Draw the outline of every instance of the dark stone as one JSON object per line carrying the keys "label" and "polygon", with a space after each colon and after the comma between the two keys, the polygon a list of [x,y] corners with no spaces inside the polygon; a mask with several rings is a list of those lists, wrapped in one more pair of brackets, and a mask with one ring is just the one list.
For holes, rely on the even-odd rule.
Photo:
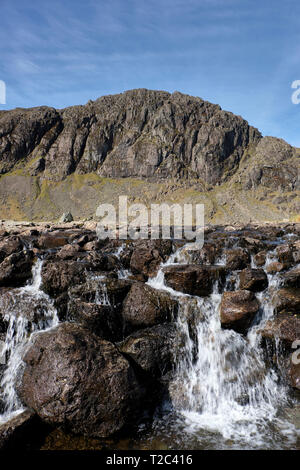
{"label": "dark stone", "polygon": [[144,284],[134,282],[124,302],[123,306],[122,315],[126,331],[153,326],[162,323],[171,321],[176,317],[178,306],[177,302],[171,298],[169,294],[165,292],[156,290],[149,286]]}
{"label": "dark stone", "polygon": [[140,412],[143,393],[132,368],[127,360],[121,355],[113,344],[99,338],[77,324],[63,323],[55,328],[35,337],[24,358],[25,364],[24,374],[18,389],[19,395],[23,402],[37,413],[41,419],[50,424],[61,425],[72,432],[93,437],[105,437],[115,433],[133,422]]}
{"label": "dark stone", "polygon": [[259,304],[253,292],[244,290],[233,292],[224,292],[222,298],[220,310],[220,314],[222,327],[232,329],[240,333],[245,333],[251,324],[259,309]]}
{"label": "dark stone", "polygon": [[249,290],[254,292],[258,292],[262,291],[268,287],[268,281],[267,276],[262,269],[244,269],[240,274],[240,290]]}
{"label": "dark stone", "polygon": [[220,286],[224,283],[226,275],[226,269],[221,266],[209,266],[187,265],[171,265],[164,268],[165,281],[167,285],[175,290],[180,291],[187,294],[201,296],[207,296],[212,292],[214,283],[217,281]]}

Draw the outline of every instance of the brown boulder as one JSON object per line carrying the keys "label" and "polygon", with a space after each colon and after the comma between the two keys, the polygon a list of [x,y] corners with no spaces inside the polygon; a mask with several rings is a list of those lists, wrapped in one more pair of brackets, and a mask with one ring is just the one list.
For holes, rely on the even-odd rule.
{"label": "brown boulder", "polygon": [[23,247],[23,245],[21,239],[17,236],[10,236],[0,241],[0,262],[2,262],[4,258],[14,253],[22,251]]}
{"label": "brown boulder", "polygon": [[[300,363],[298,363],[299,358],[298,360],[297,358],[297,363],[295,363],[291,358],[290,375],[290,380],[291,386],[299,390],[300,390]],[[298,359],[300,356],[300,354],[298,354]]]}
{"label": "brown boulder", "polygon": [[74,321],[81,324],[84,327],[88,329],[101,338],[113,342],[120,341],[123,337],[122,318],[111,306],[98,304],[89,302],[85,302],[79,299],[71,299],[68,304],[68,312],[67,316],[68,320]]}
{"label": "brown boulder", "polygon": [[276,261],[269,264],[266,269],[267,273],[271,274],[275,274],[278,272],[280,272],[286,269],[286,265],[280,262],[276,262]]}
{"label": "brown boulder", "polygon": [[5,258],[0,265],[0,287],[6,286],[17,287],[24,285],[30,278],[32,274],[31,272],[34,259],[33,251],[20,251],[20,252],[11,254]]}
{"label": "brown boulder", "polygon": [[233,329],[238,332],[245,333],[249,327],[259,309],[259,304],[253,292],[244,290],[233,292],[224,292],[222,297],[220,309],[220,315],[222,327],[225,328]]}
{"label": "brown boulder", "polygon": [[225,251],[226,257],[226,267],[229,269],[234,270],[238,270],[246,268],[251,263],[251,259],[249,254],[246,249],[241,248],[238,248],[234,249],[230,249]]}
{"label": "brown boulder", "polygon": [[56,296],[67,290],[71,286],[85,282],[87,265],[84,263],[73,261],[69,261],[61,260],[56,262],[48,261],[45,262],[42,268],[42,282],[41,289],[51,296]]}
{"label": "brown boulder", "polygon": [[122,315],[126,331],[129,332],[135,329],[143,328],[153,326],[162,323],[171,321],[176,315],[178,307],[177,303],[167,292],[159,291],[149,286],[142,283],[134,282],[124,302],[123,306]]}
{"label": "brown boulder", "polygon": [[41,432],[45,432],[45,428],[32,410],[24,410],[23,412],[13,417],[3,424],[0,424],[0,450],[5,451],[14,451],[17,449],[27,449],[41,437]]}
{"label": "brown boulder", "polygon": [[297,316],[286,314],[281,314],[276,316],[268,321],[261,332],[262,337],[273,340],[278,339],[284,342],[289,348],[295,340],[300,339],[300,320]]}
{"label": "brown boulder", "polygon": [[61,232],[57,232],[53,233],[47,233],[41,234],[38,238],[36,242],[36,246],[41,249],[53,249],[61,247],[67,244],[68,242],[68,238],[65,233]]}
{"label": "brown boulder", "polygon": [[172,251],[172,244],[171,240],[142,240],[135,244],[130,261],[130,268],[133,274],[143,274],[148,277],[155,276],[161,263],[166,260]]}
{"label": "brown boulder", "polygon": [[266,261],[266,257],[267,255],[266,251],[261,251],[254,255],[254,261],[256,265],[256,266],[260,267],[264,265]]}
{"label": "brown boulder", "polygon": [[281,278],[283,281],[283,285],[287,287],[295,287],[300,288],[300,268],[298,265],[297,267],[285,273],[281,276]]}
{"label": "brown boulder", "polygon": [[261,269],[245,269],[239,274],[240,282],[240,290],[249,290],[254,292],[258,292],[262,291],[267,288],[268,284],[268,280],[265,272]]}
{"label": "brown boulder", "polygon": [[274,302],[275,312],[278,313],[285,312],[299,314],[300,312],[300,288],[284,288],[276,292],[273,302]]}
{"label": "brown boulder", "polygon": [[172,265],[164,267],[164,271],[165,281],[167,285],[175,290],[191,295],[206,296],[212,292],[214,284],[216,281],[220,284],[224,283],[226,275],[226,271],[224,267],[220,266],[209,266],[187,265]]}
{"label": "brown boulder", "polygon": [[141,368],[146,372],[157,378],[164,375],[174,367],[176,360],[176,352],[178,345],[178,332],[175,325],[167,324],[163,324],[137,331],[126,338],[123,342],[118,344],[118,347],[123,354],[130,357]]}
{"label": "brown boulder", "polygon": [[141,403],[142,391],[134,372],[128,361],[121,355],[113,344],[99,338],[77,324],[63,323],[53,329],[38,335],[34,339],[24,358],[25,364],[25,370],[18,390],[21,400],[36,412],[44,422],[56,425],[63,425],[72,432],[93,437],[106,437],[120,430],[126,425],[131,424],[139,412]]}

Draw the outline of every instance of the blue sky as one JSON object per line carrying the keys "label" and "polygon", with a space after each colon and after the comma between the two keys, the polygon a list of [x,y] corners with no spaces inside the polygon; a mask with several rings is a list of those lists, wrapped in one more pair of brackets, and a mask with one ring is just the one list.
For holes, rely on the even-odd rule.
{"label": "blue sky", "polygon": [[292,82],[300,79],[300,2],[292,0],[61,0],[0,0],[1,21],[0,32],[0,79],[5,81],[7,89],[6,105],[0,105],[0,109],[46,105],[58,108],[76,104],[83,104],[104,94],[111,94],[134,88],[145,88],[166,90],[171,92],[177,90],[220,104],[222,108],[241,115],[265,135],[273,135],[284,138],[292,144],[300,147],[300,105],[291,104]]}

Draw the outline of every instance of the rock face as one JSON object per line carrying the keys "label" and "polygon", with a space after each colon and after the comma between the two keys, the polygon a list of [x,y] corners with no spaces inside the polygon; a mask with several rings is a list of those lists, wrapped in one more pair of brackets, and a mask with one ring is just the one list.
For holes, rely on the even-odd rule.
{"label": "rock face", "polygon": [[233,292],[224,292],[221,303],[220,310],[221,323],[223,328],[230,328],[242,333],[246,332],[259,308],[259,304],[252,292],[244,290]]}
{"label": "rock face", "polygon": [[36,336],[24,359],[26,365],[23,377],[19,389],[19,394],[24,403],[35,411],[46,422],[52,424],[62,424],[75,433],[97,437],[103,437],[118,431],[128,424],[133,421],[139,410],[142,391],[132,368],[128,362],[117,350],[113,344],[98,338],[80,326],[68,323],[64,323],[49,331]]}
{"label": "rock face", "polygon": [[[0,188],[0,217],[15,219],[59,219],[62,213],[70,210],[76,219],[88,217],[93,216],[99,203],[99,188],[107,202],[111,200],[111,195],[122,186],[137,199],[150,205],[157,196],[159,203],[165,194],[172,196],[176,191],[173,186],[175,181],[179,189],[183,187],[189,188],[192,180],[193,191],[205,193],[208,217],[214,220],[216,212],[215,202],[227,205],[229,211],[225,211],[226,224],[230,213],[237,214],[244,220],[252,215],[260,220],[276,220],[273,209],[282,217],[289,212],[294,217],[299,211],[299,151],[282,140],[271,137],[262,137],[258,130],[250,126],[244,119],[202,99],[175,92],[171,94],[166,92],[138,89],[111,96],[104,96],[83,106],[75,106],[59,110],[45,107],[0,111],[0,173],[3,177]],[[145,186],[135,192],[132,183],[132,177],[138,181],[145,180]],[[256,207],[252,204],[258,187],[262,192],[257,194]],[[213,188],[221,193],[211,199],[211,192]],[[264,206],[261,217],[256,214]],[[110,179],[104,189],[106,177]],[[229,184],[232,191],[222,184]],[[280,194],[270,194],[280,190]],[[175,202],[178,197],[170,198]],[[117,185],[113,190],[111,184]]]}
{"label": "rock face", "polygon": [[164,92],[139,89],[112,96],[105,96],[84,106],[76,106],[60,110],[43,107],[24,110],[20,109],[0,113],[0,173],[8,172],[22,158],[33,159],[32,174],[41,172],[48,177],[62,178],[72,172],[85,173],[96,172],[105,177],[152,177],[161,178],[186,172],[193,173],[207,182],[214,184],[223,180],[226,172],[230,172],[236,168],[248,144],[256,144],[261,137],[260,133],[240,117],[222,110],[219,106],[176,92],[172,94]]}

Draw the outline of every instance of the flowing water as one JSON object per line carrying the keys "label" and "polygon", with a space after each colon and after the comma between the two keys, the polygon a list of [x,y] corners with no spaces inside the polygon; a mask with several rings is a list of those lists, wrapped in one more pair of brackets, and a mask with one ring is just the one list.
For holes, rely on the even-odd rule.
{"label": "flowing water", "polygon": [[[170,396],[157,411],[154,421],[149,429],[141,426],[137,438],[133,439],[131,444],[126,443],[125,448],[170,449],[220,449],[235,448],[290,449],[299,448],[299,431],[300,409],[295,400],[289,395],[289,391],[274,370],[266,366],[259,332],[263,325],[273,314],[272,295],[279,285],[279,275],[268,274],[269,287],[257,296],[262,307],[247,335],[243,336],[232,330],[222,330],[219,318],[219,310],[222,294],[217,283],[210,296],[202,298],[181,293],[165,285],[163,269],[166,265],[188,263],[189,257],[186,247],[182,247],[170,256],[166,263],[162,265],[156,277],[149,280],[148,284],[156,289],[167,291],[178,300],[180,308],[177,323],[179,333],[184,339],[182,352],[169,387]],[[33,269],[32,282],[23,288],[14,289],[2,297],[0,307],[6,311],[5,319],[8,323],[4,351],[7,361],[0,385],[2,398],[0,424],[23,409],[16,394],[16,384],[23,367],[22,357],[33,333],[53,327],[58,323],[57,313],[50,298],[40,290],[42,261],[38,259]],[[102,305],[109,305],[104,277],[90,275],[90,281],[98,283],[95,302]],[[228,278],[224,289],[238,287],[238,276],[233,280]],[[264,269],[276,259],[275,251],[268,254]],[[118,273],[118,278],[127,278],[130,273],[121,267]],[[224,265],[226,260],[223,254],[217,261],[217,265]],[[122,250],[122,246],[115,254],[118,258]],[[190,325],[191,311],[193,318],[192,330]],[[251,266],[256,267],[252,257]]]}
{"label": "flowing water", "polygon": [[[222,294],[216,285],[212,294],[205,298],[194,297],[174,291],[165,285],[162,268],[166,265],[185,261],[185,250],[181,247],[161,268],[156,276],[147,283],[157,289],[166,290],[179,300],[180,308],[178,327],[186,339],[184,357],[178,365],[174,379],[170,387],[171,402],[169,406],[169,414],[165,412],[157,418],[154,433],[148,441],[159,439],[173,446],[189,448],[296,448],[299,444],[300,433],[292,419],[287,417],[288,413],[295,412],[294,421],[299,420],[299,408],[290,396],[287,387],[282,383],[274,370],[266,367],[263,351],[260,345],[259,331],[268,318],[273,315],[272,294],[279,286],[279,276],[268,274],[269,288],[258,295],[261,305],[261,309],[246,337],[232,330],[222,330],[219,318],[219,308]],[[198,315],[192,339],[190,336],[187,312],[189,303]],[[275,254],[271,253],[266,260],[265,269],[270,262],[274,260]],[[223,264],[224,259],[220,257],[219,264]]]}
{"label": "flowing water", "polygon": [[22,357],[33,333],[54,327],[58,322],[57,312],[50,297],[40,289],[41,281],[41,273],[43,261],[38,259],[32,269],[32,280],[30,284],[18,289],[14,289],[2,296],[1,301],[0,308],[6,312],[4,319],[8,324],[3,353],[2,353],[6,360],[5,369],[0,384],[2,404],[2,414],[0,414],[0,423],[6,421],[23,410],[16,392],[16,383],[21,372],[23,364]]}

